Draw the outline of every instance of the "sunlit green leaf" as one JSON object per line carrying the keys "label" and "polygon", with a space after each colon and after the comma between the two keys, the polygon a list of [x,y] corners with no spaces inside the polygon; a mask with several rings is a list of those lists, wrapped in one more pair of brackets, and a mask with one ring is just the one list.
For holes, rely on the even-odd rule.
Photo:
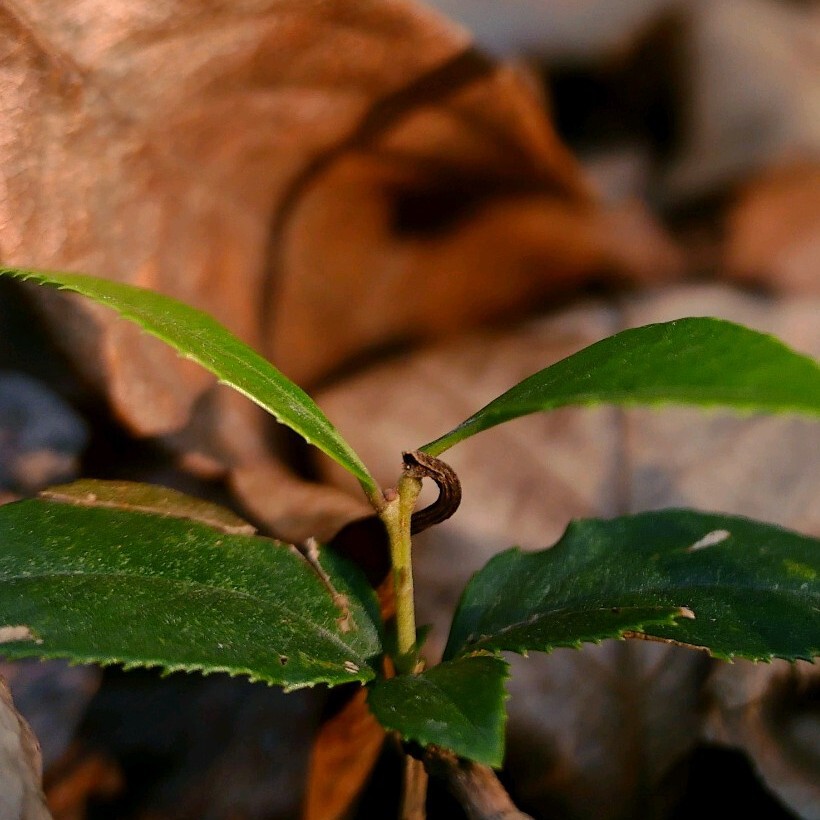
{"label": "sunlit green leaf", "polygon": [[231,534],[194,521],[123,509],[89,506],[40,499],[0,505],[0,653],[10,657],[68,658],[74,661],[154,667],[169,671],[225,672],[294,688],[321,683],[364,682],[374,677],[373,659],[381,653],[377,608],[372,593],[356,570],[327,551],[322,553],[317,568],[294,547],[253,535]]}
{"label": "sunlit green leaf", "polygon": [[113,309],[151,334],[163,340],[185,357],[196,362],[270,413],[353,474],[370,495],[376,490],[375,483],[360,459],[310,397],[266,360],[208,315],[165,295],[126,284],[77,274],[34,270],[0,268],[0,274],[33,281],[77,293]]}
{"label": "sunlit green leaf", "polygon": [[690,318],[626,330],[586,348],[523,380],[445,435],[419,449],[435,457],[461,441],[491,427],[525,415],[569,405],[593,405],[597,404],[638,405],[685,404],[707,407],[722,406],[745,412],[794,412],[820,416],[820,365],[811,358],[798,354],[773,337],[722,320],[707,318]]}
{"label": "sunlit green leaf", "polygon": [[[544,650],[612,637],[626,630],[705,648],[718,657],[809,659],[820,653],[820,541],[774,526],[739,517],[683,510],[665,510],[607,520],[585,520],[572,523],[554,548],[528,554],[515,548],[497,555],[470,580],[458,607],[445,654],[448,658],[479,650]],[[639,612],[683,606],[685,616],[672,623],[643,618]]]}
{"label": "sunlit green leaf", "polygon": [[504,732],[506,719],[504,683],[508,675],[508,663],[497,657],[479,655],[445,662],[417,675],[402,675],[388,680],[380,679],[369,690],[368,703],[375,716],[385,728],[396,731],[405,739],[426,746],[432,744],[446,748],[463,757],[496,767],[502,766],[504,751]]}

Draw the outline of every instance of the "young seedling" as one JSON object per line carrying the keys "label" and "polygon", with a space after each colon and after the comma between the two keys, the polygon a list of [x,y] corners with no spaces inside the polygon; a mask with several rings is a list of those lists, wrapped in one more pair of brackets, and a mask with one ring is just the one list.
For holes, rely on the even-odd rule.
{"label": "young seedling", "polygon": [[[451,447],[488,428],[528,414],[570,405],[657,405],[677,403],[749,412],[820,414],[820,366],[770,337],[716,318],[691,318],[627,330],[589,347],[525,379],[446,434],[404,454],[404,467],[394,488],[380,488],[358,456],[306,393],[207,315],[167,297],[127,285],[74,274],[0,268],[0,273],[79,293],[119,312],[251,399],[353,474],[388,531],[397,616],[385,624],[372,591],[357,568],[317,544],[289,545],[259,536],[232,514],[169,490],[136,484],[82,480],[0,508],[0,642],[7,657],[67,658],[79,662],[240,675],[286,688],[358,682],[368,687],[368,706],[384,727],[397,733],[422,762],[409,763],[403,817],[421,817],[424,783],[421,767],[459,779],[472,770],[474,784],[494,783],[487,767],[501,767],[504,755],[506,652],[548,651],[606,639],[639,636],[705,649],[716,658],[811,660],[820,652],[820,541],[776,526],[735,516],[681,509],[572,522],[556,546],[540,552],[503,551],[472,577],[460,599],[442,661],[428,668],[419,652],[413,598],[412,534],[451,515],[461,498],[457,476],[438,457]],[[439,484],[440,498],[429,510],[414,510],[424,477]],[[483,817],[480,802],[473,800],[470,816]]]}

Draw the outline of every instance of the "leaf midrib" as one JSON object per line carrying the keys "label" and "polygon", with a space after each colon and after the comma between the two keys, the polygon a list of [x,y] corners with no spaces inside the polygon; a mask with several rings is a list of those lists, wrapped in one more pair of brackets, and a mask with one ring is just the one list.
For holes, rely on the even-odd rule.
{"label": "leaf midrib", "polygon": [[[581,609],[574,609],[552,610],[525,621],[518,621],[496,630],[491,635],[485,635],[473,642],[467,644],[466,640],[462,642],[457,654],[452,657],[465,657],[464,652],[473,652],[487,648],[484,645],[516,629],[530,627],[558,614],[571,616],[584,615],[595,612],[611,612],[612,606]],[[613,625],[612,629],[618,634],[636,629],[636,626],[619,626]],[[647,607],[629,606],[620,606],[621,611],[627,611],[640,608],[652,608],[648,605]],[[669,612],[665,622],[670,624],[676,621],[675,615]],[[660,605],[655,608],[659,610],[679,608],[677,604],[668,606]],[[475,628],[466,634],[468,636],[474,633]]]}
{"label": "leaf midrib", "polygon": [[[645,608],[641,605],[630,604],[626,606],[615,604],[609,606],[598,606],[591,608],[576,607],[572,608],[555,609],[537,614],[534,618],[513,623],[494,631],[491,636],[482,638],[468,645],[462,640],[457,654],[452,657],[463,657],[460,653],[466,650],[472,652],[482,648],[482,644],[490,642],[497,637],[519,628],[524,628],[539,623],[543,620],[560,614],[572,616],[583,615],[593,612],[604,612],[609,611],[614,607],[625,610]],[[791,588],[777,589],[760,585],[749,585],[743,586],[728,584],[689,584],[682,591],[709,589],[718,591],[743,592],[760,592],[783,597],[800,597],[800,591]],[[662,605],[647,604],[646,607],[656,606],[658,609],[686,606],[686,604],[676,604]],[[616,627],[619,632],[629,631],[635,627]],[[820,593],[814,596],[807,592],[806,597],[820,600]],[[481,626],[477,625],[465,634],[470,635]],[[648,589],[647,593],[652,594],[656,589]],[[695,621],[699,618],[695,610]],[[663,625],[660,621],[657,625]]]}

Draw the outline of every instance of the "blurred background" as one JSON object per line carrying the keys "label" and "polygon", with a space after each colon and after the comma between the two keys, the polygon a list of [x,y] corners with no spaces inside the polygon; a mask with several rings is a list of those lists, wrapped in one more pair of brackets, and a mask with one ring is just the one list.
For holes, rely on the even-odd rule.
{"label": "blurred background", "polygon": [[[226,6],[189,0],[17,1],[0,8],[0,263],[81,271],[159,289],[209,311],[310,391],[385,486],[397,480],[401,451],[430,440],[532,371],[622,328],[689,315],[717,315],[775,333],[801,351],[820,356],[820,4],[814,0],[466,0],[325,0],[312,4],[246,0]],[[721,812],[820,819],[820,677],[810,664],[719,664],[696,652],[642,642],[610,642],[513,663],[506,784],[521,807],[538,818],[674,818]],[[18,708],[41,740],[48,806],[56,820],[271,820],[393,816],[399,780],[397,748],[373,726],[353,691],[282,693],[241,681],[34,663],[0,663]],[[277,538],[331,538],[368,512],[354,485],[246,402],[129,325],[83,302],[0,281],[0,500],[7,502],[80,475],[156,482],[226,504]],[[497,428],[452,454],[466,497],[457,517],[418,539],[419,620],[433,625],[427,654],[441,652],[451,611],[470,573],[511,543],[532,549],[553,544],[571,518],[685,505],[749,515],[820,535],[820,434],[806,421],[602,408],[560,411]],[[355,554],[375,579],[385,567],[379,531],[366,523],[354,531]],[[432,788],[429,817],[461,816],[442,788]]]}

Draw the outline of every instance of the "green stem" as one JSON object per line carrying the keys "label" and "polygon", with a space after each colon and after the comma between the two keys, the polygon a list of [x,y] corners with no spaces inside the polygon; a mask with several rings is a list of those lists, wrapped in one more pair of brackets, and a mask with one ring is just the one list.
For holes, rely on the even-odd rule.
{"label": "green stem", "polygon": [[[414,650],[417,642],[412,564],[411,519],[422,485],[421,479],[404,473],[399,481],[397,490],[385,493],[385,501],[378,513],[385,525],[389,539],[396,611],[397,651],[394,660],[398,674],[416,672]],[[424,820],[427,779],[423,766],[420,762],[408,756],[405,761],[404,784],[400,820]]]}
{"label": "green stem", "polygon": [[[396,611],[397,645],[397,664],[407,660],[416,643],[416,631],[410,526],[412,514],[421,488],[421,480],[405,474],[400,479],[395,497],[387,499],[385,506],[379,513],[386,527],[390,544]],[[402,673],[413,669],[400,669]]]}

